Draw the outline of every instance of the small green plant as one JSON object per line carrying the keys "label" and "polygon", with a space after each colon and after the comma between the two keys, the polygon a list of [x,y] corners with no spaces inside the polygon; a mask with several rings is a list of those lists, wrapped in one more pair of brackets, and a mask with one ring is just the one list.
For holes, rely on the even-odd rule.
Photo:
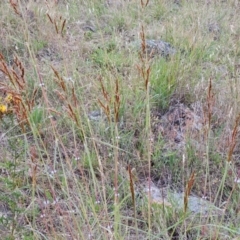
{"label": "small green plant", "polygon": [[103,69],[108,68],[106,69],[111,69],[116,68],[119,72],[123,66],[127,66],[129,64],[129,60],[125,58],[124,52],[117,51],[116,44],[112,42],[113,43],[109,43],[106,47],[97,49],[92,53],[91,58],[95,64],[96,64]]}
{"label": "small green plant", "polygon": [[0,221],[5,231],[2,235],[10,239],[14,239],[15,234],[19,231],[21,227],[18,223],[18,220],[22,215],[25,210],[21,202],[25,199],[23,190],[26,184],[26,180],[24,176],[24,169],[20,169],[21,161],[25,153],[23,145],[24,145],[24,141],[20,138],[17,139],[13,137],[14,138],[9,138],[8,143],[10,147],[11,152],[10,150],[9,154],[12,158],[5,158],[3,162],[1,160],[0,167],[1,171],[5,174],[1,174],[0,179],[1,184],[0,185],[1,190],[0,197],[1,207],[6,206],[2,209],[6,209],[1,213],[4,214],[0,217]]}
{"label": "small green plant", "polygon": [[151,75],[150,79],[151,85],[151,94],[153,103],[163,112],[169,105],[171,98],[177,87],[177,77],[179,69],[178,70],[179,66],[178,60],[174,60],[170,61],[170,62],[162,58],[158,60],[152,65],[151,71]]}
{"label": "small green plant", "polygon": [[34,130],[40,130],[43,126],[44,122],[46,119],[46,115],[45,108],[40,106],[36,106],[31,112],[29,115],[29,121]]}
{"label": "small green plant", "polygon": [[86,31],[84,34],[84,38],[87,42],[88,41],[93,39],[93,33],[90,31]]}
{"label": "small green plant", "polygon": [[152,16],[155,20],[160,21],[164,19],[164,15],[165,15],[167,10],[165,6],[164,5],[164,4],[159,3],[157,4],[156,5],[156,6],[153,10]]}
{"label": "small green plant", "polygon": [[35,52],[37,52],[43,49],[47,46],[47,42],[43,40],[36,40],[34,39],[32,43],[33,48]]}
{"label": "small green plant", "polygon": [[96,171],[98,169],[99,165],[98,159],[97,158],[94,152],[88,154],[84,154],[83,159],[83,165],[84,169],[87,169]]}

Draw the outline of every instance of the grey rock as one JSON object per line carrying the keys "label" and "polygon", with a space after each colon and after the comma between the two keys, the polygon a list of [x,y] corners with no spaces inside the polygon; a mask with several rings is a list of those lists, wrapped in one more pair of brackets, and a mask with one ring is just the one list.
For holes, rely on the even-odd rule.
{"label": "grey rock", "polygon": [[103,116],[101,111],[99,110],[94,110],[96,111],[91,111],[88,115],[88,116],[90,120],[99,121],[104,118],[103,117]]}
{"label": "grey rock", "polygon": [[209,34],[210,32],[213,36],[214,40],[218,40],[220,37],[221,29],[218,23],[216,22],[212,22],[208,24],[208,28]]}
{"label": "grey rock", "polygon": [[219,34],[220,32],[220,27],[218,23],[214,22],[210,23],[209,22],[208,28],[209,32],[216,33],[214,34]]}
{"label": "grey rock", "polygon": [[[180,193],[173,191],[169,189],[161,189],[156,186],[152,181],[150,184],[150,188],[149,190],[149,185],[146,181],[143,191],[146,195],[148,197],[150,192],[151,202],[152,200],[152,202],[167,206],[176,209],[180,210],[184,208],[184,192]],[[218,216],[224,214],[224,210],[217,207],[212,203],[202,198],[196,196],[190,195],[188,198],[188,211],[193,214],[201,214],[202,216],[206,216],[209,214]]]}
{"label": "grey rock", "polygon": [[83,30],[86,31],[96,32],[96,31],[95,27],[88,25],[84,26],[83,25]]}
{"label": "grey rock", "polygon": [[[220,215],[224,214],[224,210],[220,209],[210,202],[202,198],[195,196],[189,196],[188,199],[188,210],[193,213],[198,214],[207,215],[211,213],[211,214],[216,215]],[[172,192],[174,193],[170,193],[168,197],[177,205],[175,206],[182,207],[183,209],[184,203],[184,193],[180,193]]]}
{"label": "grey rock", "polygon": [[146,40],[146,46],[147,52],[150,56],[154,56],[159,55],[167,58],[174,55],[176,53],[176,49],[173,47],[172,47],[170,43],[160,40]]}
{"label": "grey rock", "polygon": [[[171,56],[175,55],[177,51],[170,43],[160,40],[146,39],[145,42],[145,49],[148,56],[152,57],[156,57],[160,56],[165,58],[169,58]],[[140,51],[142,50],[141,48],[142,44],[140,40],[136,41],[134,41],[130,43],[130,48],[137,48],[139,52]]]}

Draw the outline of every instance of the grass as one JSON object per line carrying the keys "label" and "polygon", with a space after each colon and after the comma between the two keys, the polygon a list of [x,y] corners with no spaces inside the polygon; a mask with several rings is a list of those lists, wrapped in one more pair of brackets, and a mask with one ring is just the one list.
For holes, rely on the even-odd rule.
{"label": "grass", "polygon": [[[232,0],[227,2],[211,1],[96,1],[61,0],[57,1],[5,1],[0,1],[0,26],[1,30],[0,47],[0,142],[0,234],[2,239],[174,239],[240,239],[239,219],[239,132],[239,58],[240,54],[239,35],[239,2]],[[167,58],[159,56],[151,57],[146,54],[146,39],[164,40],[176,49],[176,54]],[[144,189],[145,184],[149,190],[151,184],[157,185],[158,189],[181,193],[184,197],[184,205],[180,206],[169,199],[164,203],[153,200]],[[220,215],[213,212],[196,214],[189,210],[189,200],[192,195],[208,200],[224,212]],[[185,137],[176,141],[176,130]],[[191,127],[191,119],[198,119],[199,123]],[[180,104],[185,110],[184,115],[179,111]],[[178,111],[178,116],[172,115]]]}

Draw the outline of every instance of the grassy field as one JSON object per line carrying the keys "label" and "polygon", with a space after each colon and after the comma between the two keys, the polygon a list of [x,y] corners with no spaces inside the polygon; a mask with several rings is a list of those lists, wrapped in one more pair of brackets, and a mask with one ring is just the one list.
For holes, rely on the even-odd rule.
{"label": "grassy field", "polygon": [[[0,237],[5,240],[27,240],[54,239],[58,240],[99,239],[135,240],[142,239],[154,240],[240,239],[240,188],[240,131],[240,4],[238,0],[219,1],[195,0],[48,0],[43,1],[25,0],[0,0],[0,7]],[[212,208],[195,205],[193,199],[203,199]],[[170,194],[181,197],[181,201],[171,200]],[[163,52],[156,44],[161,40],[165,48]]]}

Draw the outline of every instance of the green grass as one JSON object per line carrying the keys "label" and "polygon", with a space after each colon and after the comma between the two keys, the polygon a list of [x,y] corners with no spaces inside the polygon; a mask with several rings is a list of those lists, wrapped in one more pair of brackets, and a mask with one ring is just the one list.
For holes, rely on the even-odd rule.
{"label": "green grass", "polygon": [[[97,1],[59,0],[57,4],[52,1],[20,1],[15,7],[6,0],[0,2],[0,52],[2,56],[0,64],[0,106],[7,106],[8,111],[0,113],[0,234],[3,240],[14,239],[130,239],[240,239],[239,194],[239,138],[238,129],[240,76],[239,59],[239,23],[240,19],[239,2],[232,0],[227,2],[221,1],[171,1],[150,0],[147,6],[141,5],[141,1]],[[190,189],[190,195],[204,197],[225,212],[222,216],[210,211],[208,215],[191,213],[170,199],[166,200],[166,204],[148,199],[148,194],[143,190],[149,179],[161,190],[167,188],[170,193],[174,191],[183,194]],[[167,58],[159,56],[150,59],[136,43],[146,39],[162,40],[170,43],[176,50],[176,54]],[[190,121],[187,114],[178,113],[177,120],[170,113],[180,104],[199,117],[202,127],[196,131],[186,130],[185,140],[178,143],[174,136],[176,129],[185,128],[179,120]],[[196,175],[193,186],[188,187],[193,171]],[[101,113],[95,120],[89,117],[94,111]],[[10,95],[12,99],[5,98]],[[212,30],[215,25],[217,30]]]}

